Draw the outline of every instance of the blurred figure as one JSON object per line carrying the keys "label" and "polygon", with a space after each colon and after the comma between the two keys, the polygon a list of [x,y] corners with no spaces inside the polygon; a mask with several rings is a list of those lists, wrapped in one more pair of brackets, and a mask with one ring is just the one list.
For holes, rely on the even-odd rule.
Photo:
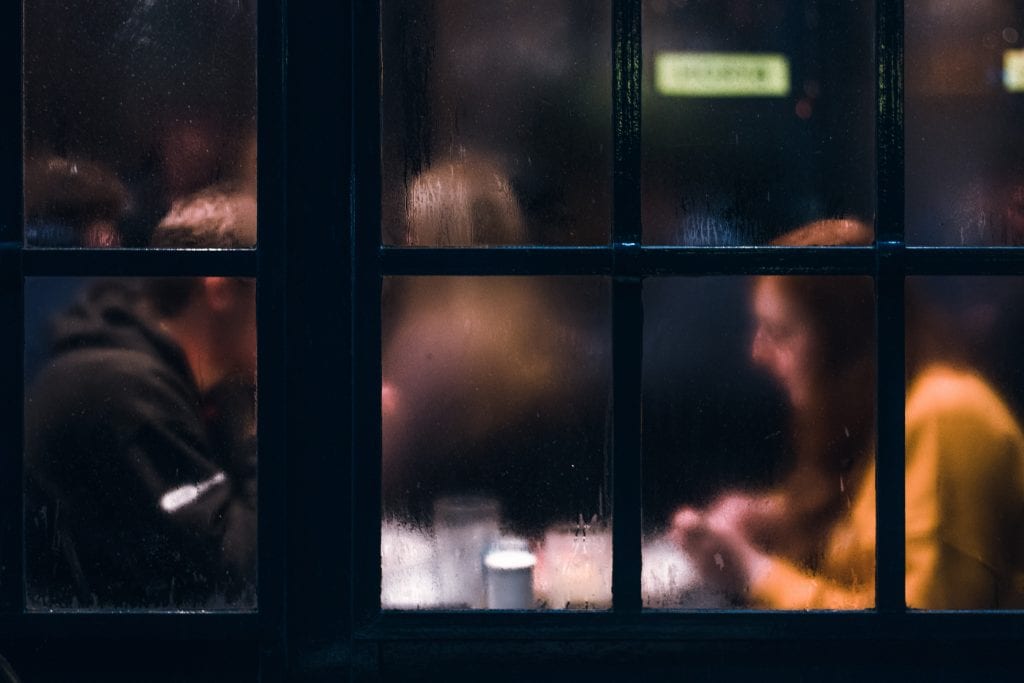
{"label": "blurred figure", "polygon": [[[102,4],[85,0],[35,0],[24,7],[24,136],[26,155],[29,159],[54,152],[65,158],[84,158],[99,163],[116,174],[132,198],[132,209],[116,224],[124,247],[147,247],[154,227],[173,202],[217,183],[240,181],[244,176],[239,167],[256,122],[256,3],[252,0],[205,0],[201,2],[141,2],[122,0]],[[46,185],[37,186],[34,177],[26,171],[26,192],[46,199]]]}
{"label": "blurred figure", "polygon": [[[753,296],[757,327],[751,356],[785,388],[792,412],[797,465],[790,477],[771,493],[728,493],[704,510],[681,508],[673,518],[673,536],[701,565],[705,580],[742,602],[775,609],[860,609],[874,605],[875,545],[875,504],[873,438],[873,306],[869,279],[763,276],[755,281]],[[907,365],[909,379],[906,410],[906,597],[910,607],[928,609],[977,609],[1018,607],[1024,603],[1024,537],[1024,434],[999,396],[978,375],[911,347]],[[811,225],[776,240],[782,245],[870,245],[871,230],[854,222],[832,222]]]}
{"label": "blurred figure", "polygon": [[472,441],[505,422],[513,422],[521,411],[534,404],[547,401],[567,390],[557,381],[560,360],[554,350],[569,331],[543,304],[543,289],[535,281],[512,277],[465,278],[435,277],[390,281],[387,297],[401,297],[400,319],[394,322],[383,351],[385,372],[382,399],[384,415],[384,458],[389,467],[408,438],[419,442],[428,426],[445,416],[453,422],[439,438],[457,438]]}
{"label": "blurred figure", "polygon": [[[643,22],[642,154],[644,243],[707,246],[765,245],[779,235],[812,220],[827,217],[860,217],[874,215],[874,146],[867,143],[874,138],[874,3],[795,2],[776,0],[650,0],[644,3]],[[667,68],[674,56],[695,56],[714,52],[723,58],[777,55],[783,59],[787,85],[773,96],[751,92],[732,97],[681,95],[666,85],[686,83],[693,76]]]}
{"label": "blurred figure", "polygon": [[992,206],[988,243],[997,246],[1024,246],[1024,164],[1015,169],[1006,171],[995,181],[991,184],[989,206]]}
{"label": "blurred figure", "polygon": [[[526,277],[394,277],[383,282],[382,403],[383,474],[386,510],[403,514],[425,512],[438,493],[483,489],[513,495],[513,489],[538,490],[563,486],[561,501],[549,496],[527,505],[504,505],[514,516],[538,518],[572,497],[560,477],[572,477],[587,492],[588,509],[573,509],[567,520],[582,512],[589,518],[596,511],[603,459],[581,447],[558,463],[537,445],[561,431],[589,432],[579,423],[604,417],[605,402],[601,400],[594,415],[579,407],[581,394],[596,381],[592,374],[608,350],[596,320],[587,320],[588,310],[607,310],[603,281],[565,287],[554,279]],[[520,243],[525,230],[517,201],[504,177],[485,162],[454,162],[437,165],[412,181],[407,215],[408,245],[453,246]],[[547,478],[530,466],[546,466]],[[509,461],[508,450],[517,452],[518,461]]]}
{"label": "blurred figure", "polygon": [[1018,0],[967,0],[958,3],[932,0],[907,4],[905,16],[906,228],[908,242],[939,245],[1012,246],[1024,243],[1024,150],[1018,130],[1024,106],[1020,93],[1009,87],[1006,68],[1008,56],[1020,52],[1024,5]]}
{"label": "blurred figure", "polygon": [[[35,381],[26,401],[26,566],[29,604],[39,607],[132,607],[173,608],[254,607],[256,574],[256,432],[255,428],[256,322],[255,282],[247,279],[208,277],[101,281],[88,288],[74,306],[54,320],[51,358]],[[182,238],[191,246],[202,246],[203,227]]]}
{"label": "blurred figure", "polygon": [[[425,178],[450,164],[468,176],[489,174],[489,170],[474,170],[480,157],[513,187],[528,233],[518,243],[545,244],[604,244],[609,240],[611,157],[611,59],[607,47],[611,31],[611,3],[607,1],[542,0],[477,2],[473,0],[413,0],[382,5],[381,181],[382,239],[385,244],[402,246],[408,242],[404,224],[416,177]],[[477,239],[477,244],[509,244]],[[450,246],[466,246],[468,242],[452,242]]]}
{"label": "blurred figure", "polygon": [[173,202],[170,210],[156,227],[150,243],[151,247],[236,248],[252,248],[256,246],[257,234],[257,206],[255,193],[236,185],[219,185],[210,187]]}
{"label": "blurred figure", "polygon": [[526,230],[522,214],[508,177],[496,166],[480,159],[464,160],[443,162],[425,171],[413,180],[407,200],[407,231],[405,243],[410,246],[493,246],[522,244],[526,242]]}
{"label": "blurred figure", "polygon": [[119,225],[128,212],[131,202],[127,189],[114,173],[100,164],[84,160],[47,155],[28,160],[25,169],[25,199],[26,241],[29,245],[41,247],[119,247],[122,242]]}
{"label": "blurred figure", "polygon": [[246,137],[238,162],[232,173],[232,180],[216,183],[175,199],[167,213],[155,227],[149,246],[155,247],[188,248],[255,248],[257,241],[257,133],[253,129]]}
{"label": "blurred figure", "polygon": [[942,228],[941,232],[937,231],[931,241],[943,244],[989,246],[1024,246],[1024,171],[1005,168],[980,173],[943,195],[943,199],[934,201],[935,212],[934,223]]}

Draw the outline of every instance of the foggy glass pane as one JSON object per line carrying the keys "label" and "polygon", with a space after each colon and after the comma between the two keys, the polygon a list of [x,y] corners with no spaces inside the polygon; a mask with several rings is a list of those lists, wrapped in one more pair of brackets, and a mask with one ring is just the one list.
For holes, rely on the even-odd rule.
{"label": "foggy glass pane", "polygon": [[782,0],[645,0],[643,7],[643,238],[645,243],[705,246],[761,245],[797,226],[826,219],[856,219],[872,224],[874,213],[874,3],[869,1],[835,3],[815,1],[799,3]]}
{"label": "foggy glass pane", "polygon": [[611,174],[611,1],[544,0],[479,2],[475,0],[387,0],[382,3],[382,242],[402,246],[468,246],[524,244],[583,245],[607,243],[609,238]]}
{"label": "foggy glass pane", "polygon": [[25,560],[27,606],[34,610],[74,608],[251,609],[256,607],[256,286],[253,280],[215,277],[134,279],[30,278],[26,280],[25,427]]}
{"label": "foggy glass pane", "polygon": [[873,287],[871,278],[800,276],[660,278],[644,282],[643,455],[644,487],[642,597],[647,608],[862,609],[874,605],[874,353],[875,349]]}
{"label": "foggy glass pane", "polygon": [[906,533],[906,605],[920,609],[1021,609],[1024,605],[1024,435],[1021,431],[1021,412],[1024,407],[1024,375],[1019,348],[1024,337],[1024,277],[915,277],[907,280]]}
{"label": "foggy glass pane", "polygon": [[153,2],[142,0],[24,0],[24,173],[25,243],[41,247],[254,247],[256,242],[256,0],[181,0],[177,2]]}
{"label": "foggy glass pane", "polygon": [[905,145],[906,228],[907,242],[942,245],[1024,245],[1024,140],[1019,133],[1024,110],[1024,5],[1021,0],[919,0],[905,3]]}
{"label": "foggy glass pane", "polygon": [[382,608],[389,609],[455,608],[544,609],[608,609],[611,604],[611,521],[608,490],[610,434],[610,286],[605,278],[535,277],[390,277],[384,281],[382,358],[383,480],[382,560]]}

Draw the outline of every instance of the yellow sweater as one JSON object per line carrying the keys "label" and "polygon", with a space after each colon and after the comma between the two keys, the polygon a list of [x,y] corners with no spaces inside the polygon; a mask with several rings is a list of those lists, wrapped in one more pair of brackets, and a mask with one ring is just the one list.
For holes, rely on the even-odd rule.
{"label": "yellow sweater", "polygon": [[[909,388],[906,407],[906,594],[908,607],[926,609],[1024,608],[1024,436],[1013,415],[988,385],[978,376],[937,364],[924,370]],[[862,609],[874,606],[875,544],[875,470],[872,462],[853,501],[851,512],[834,526],[828,539],[823,566],[815,576],[783,560],[773,559],[751,585],[751,596],[758,605],[774,609]]]}

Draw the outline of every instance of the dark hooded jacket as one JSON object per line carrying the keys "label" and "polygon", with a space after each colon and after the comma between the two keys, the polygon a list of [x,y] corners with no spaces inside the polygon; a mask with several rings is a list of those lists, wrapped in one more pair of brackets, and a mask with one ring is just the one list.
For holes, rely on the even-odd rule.
{"label": "dark hooded jacket", "polygon": [[26,403],[26,576],[29,607],[123,607],[178,608],[249,607],[255,604],[256,503],[256,467],[253,387],[230,381],[201,396],[182,350],[163,332],[149,313],[139,283],[98,282],[66,313],[55,320],[52,355],[33,384]]}

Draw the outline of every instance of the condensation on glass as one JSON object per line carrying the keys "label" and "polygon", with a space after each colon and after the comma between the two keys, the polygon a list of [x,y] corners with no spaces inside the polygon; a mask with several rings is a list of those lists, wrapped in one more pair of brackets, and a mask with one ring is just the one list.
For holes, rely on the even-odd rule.
{"label": "condensation on glass", "polygon": [[874,476],[875,354],[873,282],[867,277],[765,276],[757,277],[653,278],[644,284],[643,444],[643,515],[642,594],[645,608],[862,609],[874,605],[875,533]]}
{"label": "condensation on glass", "polygon": [[768,244],[776,236],[804,224],[827,219],[856,219],[872,224],[874,213],[874,2],[866,1],[844,3],[728,0],[645,0],[643,4],[643,101],[642,188],[643,238],[646,244],[721,246]]}
{"label": "condensation on glass", "polygon": [[1024,436],[1021,432],[1021,416],[1024,409],[1024,371],[1019,360],[1024,331],[1024,277],[913,277],[907,283],[906,534],[906,598],[908,607],[920,609],[1021,609],[1024,605]]}
{"label": "condensation on glass", "polygon": [[905,93],[906,233],[908,242],[941,245],[1024,245],[1024,140],[1019,131],[1024,114],[1024,3],[1019,0],[919,0],[905,3]]}
{"label": "condensation on glass", "polygon": [[30,609],[253,609],[256,605],[256,285],[253,279],[210,277],[137,279],[29,278],[26,282],[25,331],[25,557],[26,603]]}
{"label": "condensation on glass", "polygon": [[611,604],[611,521],[608,489],[610,437],[610,288],[606,278],[538,277],[425,277],[387,277],[383,288],[382,389],[383,491],[381,604],[384,609],[608,609]]}
{"label": "condensation on glass", "polygon": [[611,1],[578,2],[574,0],[487,1],[463,0],[387,0],[382,3],[382,242],[389,245],[408,246],[592,245],[608,242],[611,210]]}
{"label": "condensation on glass", "polygon": [[191,247],[250,248],[256,245],[256,0],[183,0],[178,2],[63,0],[24,0],[24,194],[25,244],[38,247]]}

